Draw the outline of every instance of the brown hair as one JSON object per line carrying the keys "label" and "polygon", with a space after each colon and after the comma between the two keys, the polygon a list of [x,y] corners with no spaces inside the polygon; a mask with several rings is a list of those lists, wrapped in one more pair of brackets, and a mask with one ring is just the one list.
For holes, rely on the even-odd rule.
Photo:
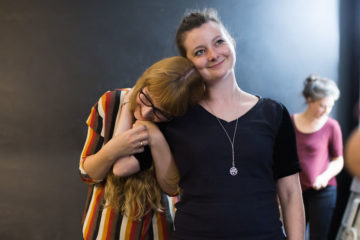
{"label": "brown hair", "polygon": [[187,11],[182,19],[180,24],[177,30],[175,39],[178,50],[181,56],[186,57],[186,50],[183,44],[184,43],[185,33],[192,30],[192,29],[200,27],[200,26],[211,21],[216,23],[222,28],[232,41],[235,47],[235,42],[221,21],[218,15],[216,10],[211,8],[206,8],[203,10],[189,10]]}
{"label": "brown hair", "polygon": [[[163,59],[149,67],[138,80],[133,88],[132,94],[130,97],[130,107],[133,112],[136,106],[136,99],[140,90],[144,87],[147,87],[148,91],[151,95],[154,102],[160,107],[173,116],[179,116],[185,114],[189,106],[196,104],[202,99],[205,93],[205,87],[199,74],[190,61],[183,57],[178,56]],[[162,211],[162,207],[161,200],[162,192],[156,180],[154,166],[149,169],[127,177],[119,177],[110,172],[107,177],[105,188],[105,198],[106,200],[105,207],[112,207],[119,211],[123,214],[136,219],[140,219],[151,210],[158,211]]]}
{"label": "brown hair", "polygon": [[189,60],[183,57],[177,56],[174,57],[166,58],[157,62],[147,69],[138,80],[133,88],[132,94],[130,97],[130,107],[133,112],[136,106],[136,99],[140,90],[146,86],[154,102],[172,116],[181,116],[187,111],[188,107],[196,104],[204,97],[205,91],[205,86],[200,75]]}
{"label": "brown hair", "polygon": [[159,211],[163,211],[161,201],[162,192],[156,180],[154,167],[152,166],[151,168],[127,177],[120,177],[116,176],[111,173],[107,177],[105,189],[105,200],[106,198],[105,208],[110,206],[119,211],[121,211],[122,214],[134,219],[139,220],[151,210]]}

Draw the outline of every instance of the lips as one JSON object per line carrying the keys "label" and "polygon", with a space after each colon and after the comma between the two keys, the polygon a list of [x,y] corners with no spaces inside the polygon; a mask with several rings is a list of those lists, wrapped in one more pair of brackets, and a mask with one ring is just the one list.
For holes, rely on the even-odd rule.
{"label": "lips", "polygon": [[223,60],[213,65],[208,67],[208,68],[212,68],[212,69],[220,67],[225,60],[223,58]]}

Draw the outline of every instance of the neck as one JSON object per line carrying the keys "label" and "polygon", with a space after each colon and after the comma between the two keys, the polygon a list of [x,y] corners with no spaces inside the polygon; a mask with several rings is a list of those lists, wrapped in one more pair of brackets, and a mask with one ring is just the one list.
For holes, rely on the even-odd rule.
{"label": "neck", "polygon": [[309,109],[308,107],[302,114],[305,119],[310,123],[314,123],[315,124],[319,122],[321,122],[326,119],[327,119],[327,115],[323,115],[322,117],[318,118],[317,119]]}
{"label": "neck", "polygon": [[230,74],[230,75],[211,84],[207,84],[207,96],[206,100],[210,102],[216,101],[229,102],[230,102],[240,96],[240,95],[242,91],[239,87],[236,81],[234,74]]}

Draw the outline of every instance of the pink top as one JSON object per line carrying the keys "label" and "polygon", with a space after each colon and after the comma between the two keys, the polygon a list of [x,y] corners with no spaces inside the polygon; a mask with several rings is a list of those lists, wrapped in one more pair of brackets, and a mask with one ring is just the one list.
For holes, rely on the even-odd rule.
{"label": "pink top", "polygon": [[[296,127],[293,115],[291,116],[295,129],[298,153],[299,160],[302,170],[300,173],[300,182],[303,191],[312,187],[316,177],[326,170],[331,159],[336,157],[343,156],[343,146],[341,129],[338,123],[335,119],[329,117],[327,121],[322,128],[312,133],[301,133]],[[337,186],[336,179],[335,177],[329,181],[328,185]]]}

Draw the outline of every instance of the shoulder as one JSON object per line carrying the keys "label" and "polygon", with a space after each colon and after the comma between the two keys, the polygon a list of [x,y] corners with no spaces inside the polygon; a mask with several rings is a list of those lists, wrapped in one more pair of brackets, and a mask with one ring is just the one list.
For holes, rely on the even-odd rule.
{"label": "shoulder", "polygon": [[275,100],[268,98],[260,98],[258,104],[257,104],[260,111],[261,111],[269,117],[274,118],[275,121],[277,122],[281,122],[281,120],[285,114],[288,117],[290,117],[290,115],[286,107],[281,103]]}
{"label": "shoulder", "polygon": [[110,97],[118,96],[121,95],[125,94],[125,95],[132,89],[128,88],[125,88],[121,89],[117,89],[109,90],[102,94],[100,98],[99,99],[99,100],[103,100],[104,101]]}
{"label": "shoulder", "polygon": [[124,96],[132,89],[126,88],[122,89],[117,89],[109,90],[102,94],[100,98],[98,100],[96,104],[101,105],[99,106],[104,107],[107,105],[112,102],[120,101],[122,96]]}
{"label": "shoulder", "polygon": [[266,107],[271,108],[282,111],[287,108],[283,105],[283,104],[275,100],[268,98],[260,98],[259,102],[261,99],[262,101],[262,102]]}
{"label": "shoulder", "polygon": [[329,117],[328,118],[328,119],[326,123],[327,127],[333,129],[335,131],[341,131],[341,129],[340,125],[336,119]]}
{"label": "shoulder", "polygon": [[118,109],[120,105],[121,101],[123,101],[124,97],[130,90],[131,89],[125,88],[123,89],[115,89],[107,91],[100,96],[97,101],[94,105],[93,110],[98,112],[98,114],[102,117],[111,113],[112,113]]}
{"label": "shoulder", "polygon": [[160,129],[164,130],[168,128],[171,128],[178,129],[191,127],[197,124],[202,124],[205,120],[209,118],[209,116],[205,110],[199,104],[189,108],[186,113],[182,116],[176,117],[170,121],[168,122],[157,123]]}
{"label": "shoulder", "polygon": [[337,120],[331,117],[328,117],[327,124],[331,125],[332,126],[339,126],[339,124]]}

